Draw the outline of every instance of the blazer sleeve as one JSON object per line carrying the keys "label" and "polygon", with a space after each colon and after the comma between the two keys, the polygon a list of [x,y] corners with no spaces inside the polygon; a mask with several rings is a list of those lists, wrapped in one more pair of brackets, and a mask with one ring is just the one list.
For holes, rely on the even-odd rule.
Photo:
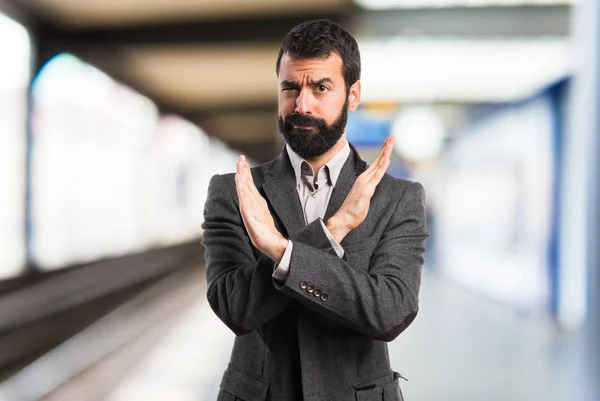
{"label": "blazer sleeve", "polygon": [[425,248],[424,241],[428,236],[425,211],[425,196],[423,188],[418,182],[407,185],[399,200],[369,262],[368,270],[353,267],[345,256],[341,259],[326,248],[323,230],[319,225],[309,224],[292,238],[294,242],[289,274],[284,282],[275,281],[276,287],[283,293],[324,316],[377,340],[390,341],[397,337],[415,318],[418,310],[418,299]]}
{"label": "blazer sleeve", "polygon": [[265,255],[255,258],[252,245],[240,215],[237,197],[232,196],[233,189],[223,176],[216,175],[211,178],[204,210],[203,241],[205,252],[208,302],[215,313],[236,335],[242,335],[257,329],[286,309],[294,301],[274,288],[272,277],[275,266],[274,261]]}

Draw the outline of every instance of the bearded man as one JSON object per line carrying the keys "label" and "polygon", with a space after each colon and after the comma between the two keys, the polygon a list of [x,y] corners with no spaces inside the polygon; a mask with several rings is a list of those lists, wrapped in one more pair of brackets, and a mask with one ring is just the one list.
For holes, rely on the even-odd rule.
{"label": "bearded man", "polygon": [[345,137],[345,130],[348,113],[357,109],[361,93],[359,49],[355,39],[341,26],[326,20],[304,22],[292,29],[284,39],[275,64],[278,81],[278,126],[287,144],[279,157],[265,164],[250,169],[244,157],[239,157],[236,174],[216,175],[211,179],[204,214],[204,235],[208,300],[215,313],[236,335],[230,362],[221,382],[218,400],[273,401],[311,400],[402,400],[398,373],[391,371],[387,345],[410,325],[418,312],[418,299],[427,234],[423,186],[386,175],[394,142],[393,136],[387,138],[376,161],[368,167]]}

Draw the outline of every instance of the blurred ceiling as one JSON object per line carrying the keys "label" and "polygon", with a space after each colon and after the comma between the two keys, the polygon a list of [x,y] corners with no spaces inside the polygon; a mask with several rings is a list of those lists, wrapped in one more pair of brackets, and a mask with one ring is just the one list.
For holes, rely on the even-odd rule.
{"label": "blurred ceiling", "polygon": [[195,20],[200,21],[219,19],[226,19],[234,17],[276,16],[295,14],[312,14],[338,11],[347,5],[348,0],[261,0],[257,1],[239,0],[178,0],[158,1],[136,0],[86,0],[82,1],[48,0],[23,0],[29,6],[47,14],[52,19],[63,26],[78,28],[134,26],[144,24]]}
{"label": "blurred ceiling", "polygon": [[[516,77],[529,70],[517,67],[527,58],[527,46],[513,43],[543,41],[550,61],[561,66],[564,44],[547,45],[547,38],[567,41],[569,33],[569,6],[552,1],[550,5],[533,7],[514,0],[508,5],[490,1],[484,6],[465,8],[452,1],[452,6],[440,6],[440,0],[430,9],[426,2],[415,8],[415,0],[405,3],[412,8],[366,9],[349,0],[190,0],[149,1],[143,0],[0,0],[0,9],[25,24],[33,33],[39,66],[56,54],[67,51],[94,65],[155,101],[163,112],[177,113],[200,125],[209,134],[220,138],[259,161],[271,158],[281,147],[275,124],[276,102],[275,61],[280,42],[289,29],[306,19],[328,18],[341,23],[356,35],[359,41],[373,42],[377,38],[401,37],[405,44],[380,49],[380,58],[373,52],[379,47],[371,45],[368,51],[373,65],[393,71],[397,62],[403,79],[387,86],[397,91],[383,100],[402,103],[415,101],[472,102],[502,100],[502,92],[494,98],[492,89],[502,87],[502,77],[486,92],[487,79],[455,81],[454,85],[444,85],[440,77],[455,79],[443,58],[427,58],[423,54],[440,51],[450,54],[461,46],[447,45],[448,39],[470,43],[483,40],[482,44],[509,41],[495,57],[506,57],[516,45],[520,59],[508,66]],[[423,81],[410,72],[420,70],[418,61],[432,59],[438,69],[428,70],[434,79],[422,91],[413,83]],[[458,87],[472,84],[484,90],[470,92],[466,98],[455,97]],[[480,43],[476,51],[464,52],[480,58],[489,56]],[[376,68],[369,72],[365,61],[365,77],[381,74]],[[377,102],[378,94],[371,92],[364,100]],[[548,79],[564,70],[555,68],[548,71]],[[542,57],[547,53],[531,52],[531,56]],[[389,60],[384,57],[391,52],[398,56]],[[488,64],[465,60],[472,66]],[[454,61],[454,70],[463,68]],[[442,45],[436,47],[435,40],[441,40]]]}
{"label": "blurred ceiling", "polygon": [[196,108],[204,109],[225,108],[238,105],[257,103],[272,103],[276,98],[276,87],[277,83],[274,58],[278,51],[278,45],[274,44],[246,44],[242,45],[196,46],[191,45],[136,48],[125,49],[123,62],[127,71],[131,71],[144,86],[154,93],[159,93],[164,100],[178,109],[192,111]]}

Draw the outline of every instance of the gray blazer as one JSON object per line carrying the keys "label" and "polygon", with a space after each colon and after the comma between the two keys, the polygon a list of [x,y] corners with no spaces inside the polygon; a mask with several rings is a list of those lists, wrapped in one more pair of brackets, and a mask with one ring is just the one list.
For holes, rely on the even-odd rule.
{"label": "gray blazer", "polygon": [[[214,312],[236,335],[229,366],[222,379],[219,399],[255,401],[322,400],[402,400],[398,380],[401,376],[391,370],[386,342],[393,340],[414,320],[418,310],[418,298],[427,233],[423,187],[419,184],[385,175],[373,195],[367,219],[340,242],[345,252],[344,258],[337,257],[318,219],[306,226],[297,193],[294,172],[285,149],[277,159],[251,169],[255,184],[269,204],[277,229],[294,243],[289,274],[284,283],[273,279],[274,262],[255,248],[247,235],[240,213],[233,174],[217,175],[211,178],[204,213],[204,240],[208,289],[207,298]],[[352,146],[352,153],[344,165],[331,197],[324,220],[333,215],[343,203],[358,175],[367,168]]]}

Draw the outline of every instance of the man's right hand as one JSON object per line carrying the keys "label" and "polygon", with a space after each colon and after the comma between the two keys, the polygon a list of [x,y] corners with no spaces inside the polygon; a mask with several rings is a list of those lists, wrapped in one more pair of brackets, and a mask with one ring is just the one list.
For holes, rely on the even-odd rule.
{"label": "man's right hand", "polygon": [[326,226],[336,241],[340,243],[348,233],[362,223],[368,214],[371,199],[377,186],[383,177],[390,163],[390,158],[394,143],[394,136],[390,135],[386,139],[376,160],[357,178],[346,199],[338,211],[327,221]]}

